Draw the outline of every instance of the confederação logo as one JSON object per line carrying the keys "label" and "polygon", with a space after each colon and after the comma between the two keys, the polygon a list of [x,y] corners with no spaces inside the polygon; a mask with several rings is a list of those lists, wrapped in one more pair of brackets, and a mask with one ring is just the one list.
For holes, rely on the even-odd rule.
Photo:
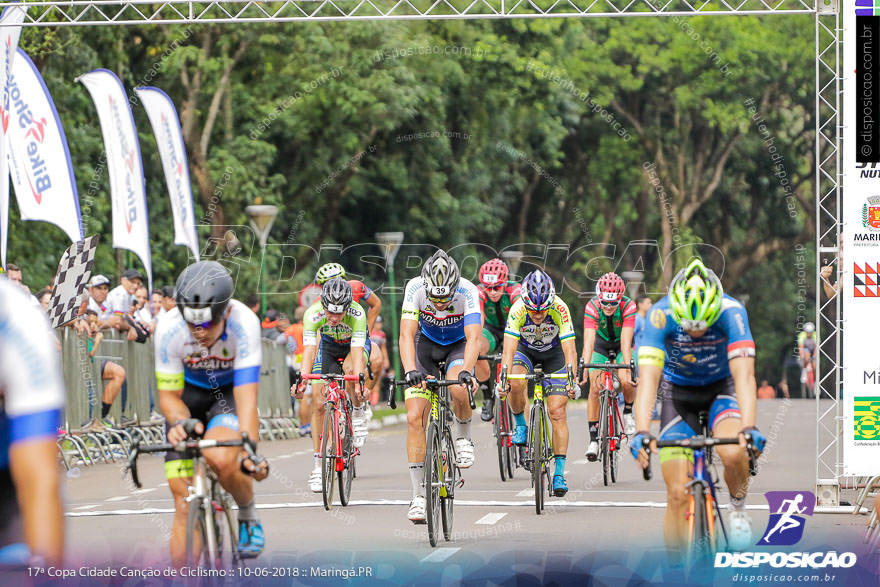
{"label": "confedera\u00e7\u00e3o logo", "polygon": [[873,396],[863,397],[855,396],[854,401],[854,440],[863,440],[867,441],[880,439],[880,398]]}
{"label": "confedera\u00e7\u00e3o logo", "polygon": [[771,512],[766,531],[757,544],[760,546],[764,545],[787,546],[796,544],[802,537],[805,525],[805,516],[812,516],[816,502],[815,494],[808,491],[772,491],[765,494]]}

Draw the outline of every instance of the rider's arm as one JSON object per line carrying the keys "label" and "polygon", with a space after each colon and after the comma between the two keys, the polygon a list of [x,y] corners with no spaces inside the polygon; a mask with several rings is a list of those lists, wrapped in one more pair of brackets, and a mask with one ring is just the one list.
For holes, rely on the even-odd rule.
{"label": "rider's arm", "polygon": [[632,344],[634,336],[634,328],[630,327],[623,327],[621,331],[620,343],[622,363],[629,364],[632,358]]}
{"label": "rider's arm", "polygon": [[173,425],[180,420],[190,418],[190,412],[182,400],[184,384],[184,371],[183,364],[184,356],[182,339],[185,327],[179,315],[176,319],[172,316],[168,316],[163,320],[159,321],[157,331],[154,335],[154,340],[156,377],[159,401],[159,407],[168,423]]}
{"label": "rider's arm", "polygon": [[63,522],[63,507],[60,494],[61,484],[57,456],[57,448],[54,436],[33,439],[26,442],[15,443],[10,448],[10,471],[15,487],[24,527],[24,537],[32,555],[44,558],[48,564],[59,565],[62,561],[64,537]]}
{"label": "rider's arm", "polygon": [[756,383],[754,375],[754,360],[756,352],[755,345],[750,329],[747,312],[739,302],[735,302],[724,309],[719,320],[722,330],[727,334],[728,340],[727,350],[730,372],[735,384],[735,391],[742,418],[742,424],[744,428],[755,426],[756,410]]}
{"label": "rider's arm", "polygon": [[647,364],[643,364],[643,355],[642,351],[645,347],[641,346],[639,356],[639,373],[637,393],[634,406],[634,411],[637,431],[646,431],[650,430],[651,415],[653,410],[661,377],[662,367],[653,362]]}
{"label": "rider's arm", "polygon": [[585,305],[584,320],[584,340],[582,353],[582,357],[585,363],[590,362],[594,346],[596,333],[598,329],[596,310],[593,304],[589,302]]}
{"label": "rider's arm", "polygon": [[381,298],[376,293],[365,286],[367,293],[361,300],[368,306],[366,320],[367,320],[368,332],[373,330],[376,320],[379,315],[382,304]]}
{"label": "rider's arm", "polygon": [[755,426],[756,420],[756,381],[754,375],[754,357],[738,357],[730,360],[730,371],[734,381],[736,397],[740,409],[742,420],[742,427],[746,428]]}
{"label": "rider's arm", "polygon": [[574,328],[570,310],[565,302],[557,297],[554,303],[554,307],[553,312],[557,314],[556,319],[559,325],[559,338],[565,358],[566,364],[574,370],[577,365],[577,354]]}
{"label": "rider's arm", "polygon": [[[561,342],[561,344],[565,360],[567,366],[571,366],[574,371],[577,367],[577,353],[575,339],[571,338]],[[574,377],[577,377],[576,372]]]}
{"label": "rider's arm", "polygon": [[465,291],[465,304],[463,321],[466,340],[463,369],[472,373],[479,355],[480,340],[482,335],[483,317],[480,307],[478,290],[472,283],[466,282],[464,287]]}
{"label": "rider's arm", "polygon": [[524,306],[521,301],[516,301],[510,309],[505,327],[502,357],[502,365],[507,367],[508,372],[511,372],[513,360],[521,334],[521,329],[523,325],[526,311]]}
{"label": "rider's arm", "polygon": [[233,389],[240,432],[247,432],[253,442],[259,442],[259,427],[257,403],[258,389],[262,359],[261,326],[257,316],[248,311],[233,319],[231,316],[228,320],[232,331],[238,333],[238,351],[233,363]]}
{"label": "rider's arm", "polygon": [[240,432],[247,432],[251,440],[255,442],[259,441],[259,425],[257,405],[258,389],[258,381],[248,383],[236,384],[233,389],[236,411],[239,422],[239,428]]}
{"label": "rider's arm", "polygon": [[404,294],[404,300],[402,305],[400,322],[399,347],[400,360],[405,373],[416,370],[416,355],[414,338],[418,330],[419,308],[416,299],[417,292],[421,286],[421,278],[414,278],[408,282]]}
{"label": "rider's arm", "polygon": [[[348,310],[347,315],[351,321],[352,333],[350,345],[352,360],[352,365],[354,374],[362,374],[366,375],[366,367],[363,349],[365,348],[366,340],[369,335],[367,328],[367,316],[359,304],[353,303]],[[374,294],[371,298],[376,298]]]}

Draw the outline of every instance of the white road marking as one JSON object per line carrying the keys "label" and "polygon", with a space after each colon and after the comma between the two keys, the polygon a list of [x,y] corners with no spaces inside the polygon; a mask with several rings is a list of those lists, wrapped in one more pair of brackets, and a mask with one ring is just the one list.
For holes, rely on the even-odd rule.
{"label": "white road marking", "polygon": [[91,505],[87,505],[79,506],[72,509],[79,510],[87,510],[99,507],[99,504],[92,504]]}
{"label": "white road marking", "polygon": [[282,460],[291,458],[294,456],[291,454],[287,454],[289,455],[283,455],[279,456],[271,457],[272,460]]}
{"label": "white road marking", "polygon": [[534,488],[527,488],[522,490],[515,495],[518,497],[534,497]]}
{"label": "white road marking", "polygon": [[109,498],[105,499],[106,502],[114,502],[126,500],[130,498],[129,496],[116,496]]}
{"label": "white road marking", "polygon": [[158,487],[167,487],[169,486],[167,482],[166,482],[158,484]]}
{"label": "white road marking", "polygon": [[580,465],[586,464],[589,462],[588,459],[581,459],[573,462],[575,463],[573,464]]}
{"label": "white road marking", "polygon": [[487,514],[475,522],[475,524],[493,525],[508,514],[506,513],[496,513]]}
{"label": "white road marking", "polygon": [[143,488],[145,489],[140,489],[132,491],[133,494],[137,494],[139,495],[148,493],[157,490],[157,488]]}
{"label": "white road marking", "polygon": [[461,549],[458,547],[454,547],[452,548],[447,547],[443,548],[438,548],[419,562],[424,563],[439,563],[445,561]]}

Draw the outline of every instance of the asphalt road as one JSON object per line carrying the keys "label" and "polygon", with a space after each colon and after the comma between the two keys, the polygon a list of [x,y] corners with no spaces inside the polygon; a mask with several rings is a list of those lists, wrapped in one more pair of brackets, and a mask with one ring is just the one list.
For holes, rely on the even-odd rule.
{"label": "asphalt road", "polygon": [[[271,477],[257,485],[257,499],[268,547],[259,561],[264,565],[309,572],[305,564],[329,567],[369,566],[373,577],[409,584],[395,574],[400,568],[436,568],[438,582],[455,582],[482,566],[535,575],[542,584],[540,569],[577,567],[577,561],[588,560],[589,571],[614,577],[645,565],[645,560],[663,558],[662,522],[665,493],[656,458],[654,479],[646,483],[627,452],[623,456],[619,483],[612,487],[604,487],[599,463],[588,463],[583,456],[586,444],[586,419],[582,403],[568,413],[571,432],[567,473],[570,490],[565,498],[550,498],[544,515],[536,516],[526,471],[519,469],[513,481],[500,482],[491,425],[475,421],[473,428],[477,459],[474,467],[464,471],[465,485],[457,491],[453,541],[430,548],[425,525],[415,526],[405,518],[411,492],[404,448],[405,425],[398,425],[371,432],[358,463],[351,506],[324,511],[320,495],[308,490],[307,478],[312,466],[310,439],[264,442],[259,448],[272,465]],[[144,489],[136,491],[121,475],[121,465],[101,465],[85,468],[66,482],[68,551],[70,560],[84,565],[167,565],[167,535],[171,522],[171,501],[160,457],[148,455],[138,461]],[[763,492],[773,490],[815,490],[815,403],[810,401],[760,401],[758,425],[770,439],[759,475],[754,479],[747,502],[756,542],[767,524],[769,514]],[[839,550],[860,540],[866,517],[846,514],[815,514],[809,521],[800,548],[828,544]],[[640,575],[649,579],[655,571],[647,568]],[[728,502],[726,491],[720,492],[721,504]]]}

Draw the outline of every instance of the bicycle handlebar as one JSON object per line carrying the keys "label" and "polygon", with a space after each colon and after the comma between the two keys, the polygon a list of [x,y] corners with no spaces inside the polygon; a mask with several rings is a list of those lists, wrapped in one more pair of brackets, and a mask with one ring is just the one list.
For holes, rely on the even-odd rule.
{"label": "bicycle handlebar", "polygon": [[614,363],[585,363],[582,357],[578,362],[578,379],[583,379],[584,371],[586,369],[601,369],[605,370],[620,369],[627,369],[633,371],[635,370],[634,360],[631,359],[630,364]]}
{"label": "bicycle handlebar", "polygon": [[482,354],[478,355],[478,360],[500,361],[502,357],[502,353],[496,353],[494,354],[485,354],[487,355]]}
{"label": "bicycle handlebar", "polygon": [[[462,385],[457,379],[447,380],[439,380],[431,378],[426,378],[424,382],[427,387],[436,389],[437,388],[445,386]],[[396,380],[392,383],[396,386],[410,386],[405,380]]]}
{"label": "bicycle handlebar", "polygon": [[301,376],[303,379],[312,380],[324,380],[347,381],[362,381],[364,378],[363,374],[342,375],[342,374],[313,374],[305,374]]}
{"label": "bicycle handlebar", "polygon": [[[655,440],[657,449],[676,447],[690,449],[701,449],[714,446],[723,445],[739,445],[739,438],[719,438],[699,436],[689,438],[674,440]],[[749,467],[750,475],[754,477],[757,473],[757,466],[751,434],[746,433],[745,437],[748,444],[747,449],[749,457]],[[651,440],[647,438],[642,438],[642,446],[647,452],[649,461],[647,466],[643,471],[643,477],[648,482],[652,477],[650,461],[651,457],[650,444]]]}

